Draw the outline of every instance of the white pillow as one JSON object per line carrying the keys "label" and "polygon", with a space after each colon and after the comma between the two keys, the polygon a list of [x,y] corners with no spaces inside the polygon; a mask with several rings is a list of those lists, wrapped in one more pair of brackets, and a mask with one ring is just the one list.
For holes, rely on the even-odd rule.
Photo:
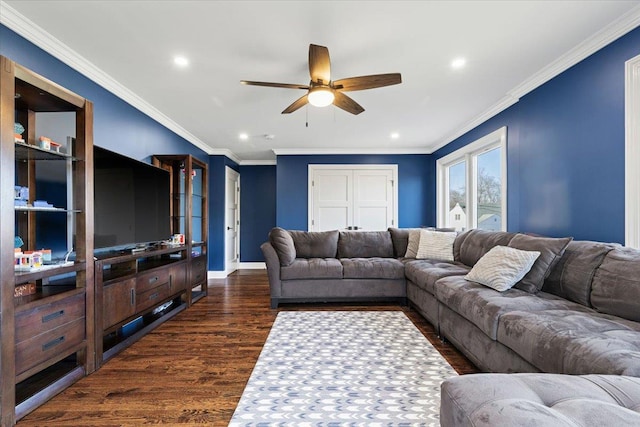
{"label": "white pillow", "polygon": [[420,237],[420,229],[411,229],[409,232],[408,242],[407,249],[405,255],[406,258],[416,258],[417,253],[419,245]]}
{"label": "white pillow", "polygon": [[509,289],[522,279],[530,270],[536,260],[541,254],[537,251],[526,251],[504,246],[495,246],[483,256],[478,261],[464,278],[470,281],[476,282],[494,289],[501,292]]}
{"label": "white pillow", "polygon": [[457,232],[444,232],[422,229],[424,230],[420,230],[420,237],[416,259],[430,259],[448,261],[454,261],[453,248],[454,242],[457,236]]}

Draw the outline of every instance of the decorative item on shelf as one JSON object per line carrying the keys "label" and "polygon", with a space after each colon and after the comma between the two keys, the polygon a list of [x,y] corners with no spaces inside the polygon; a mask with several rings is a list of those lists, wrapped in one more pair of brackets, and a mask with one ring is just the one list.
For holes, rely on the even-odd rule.
{"label": "decorative item on shelf", "polygon": [[40,252],[26,251],[24,253],[20,252],[15,253],[15,262],[14,267],[16,271],[31,271],[38,268],[42,267],[42,255]]}
{"label": "decorative item on shelf", "polygon": [[44,208],[53,208],[54,206],[46,201],[42,200],[35,200],[33,203],[34,208],[35,207]]}
{"label": "decorative item on shelf", "polygon": [[14,206],[18,207],[19,206],[28,206],[28,203],[29,191],[28,187],[18,186],[14,186]]}
{"label": "decorative item on shelf", "polygon": [[171,242],[172,244],[177,245],[181,245],[185,244],[185,238],[184,234],[174,234],[172,237]]}
{"label": "decorative item on shelf", "polygon": [[55,152],[60,153],[60,150],[61,144],[58,143],[53,141],[50,141],[50,150]]}
{"label": "decorative item on shelf", "polygon": [[24,244],[24,242],[21,238],[20,236],[15,236],[14,239],[14,248],[19,250]]}
{"label": "decorative item on shelf", "polygon": [[37,142],[37,146],[40,148],[47,150],[49,150],[51,146],[51,139],[49,138],[44,136],[40,136]]}
{"label": "decorative item on shelf", "polygon": [[29,196],[29,187],[17,186],[18,185],[14,186],[14,199],[24,200],[28,200]]}
{"label": "decorative item on shelf", "polygon": [[42,253],[42,258],[43,264],[51,264],[52,262],[52,250],[50,249],[40,249],[42,250],[38,251]]}
{"label": "decorative item on shelf", "polygon": [[15,122],[14,125],[14,138],[15,142],[24,143],[25,143],[25,141],[22,136],[22,135],[25,130],[25,129],[21,123]]}
{"label": "decorative item on shelf", "polygon": [[36,293],[36,284],[34,283],[27,283],[15,286],[14,291],[14,297],[17,298],[22,296],[31,295]]}

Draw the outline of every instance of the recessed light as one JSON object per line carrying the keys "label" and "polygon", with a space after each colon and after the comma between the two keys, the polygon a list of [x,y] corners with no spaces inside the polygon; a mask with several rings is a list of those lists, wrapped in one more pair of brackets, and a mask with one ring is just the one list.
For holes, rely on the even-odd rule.
{"label": "recessed light", "polygon": [[466,59],[462,57],[458,57],[451,62],[451,66],[452,68],[457,70],[463,68],[466,64]]}
{"label": "recessed light", "polygon": [[391,139],[398,139],[400,135],[398,134],[400,133],[394,132],[390,134]]}
{"label": "recessed light", "polygon": [[249,136],[247,133],[240,133],[239,135],[239,139],[242,140],[248,140]]}
{"label": "recessed light", "polygon": [[177,56],[175,57],[174,58],[174,64],[180,67],[186,67],[189,65],[189,61],[186,57],[182,56]]}

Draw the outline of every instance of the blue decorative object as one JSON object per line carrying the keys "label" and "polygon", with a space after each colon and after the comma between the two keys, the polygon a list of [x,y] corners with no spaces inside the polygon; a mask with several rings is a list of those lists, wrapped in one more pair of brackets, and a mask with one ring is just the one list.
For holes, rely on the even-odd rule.
{"label": "blue decorative object", "polygon": [[16,122],[14,124],[14,133],[19,134],[21,135],[25,130],[25,128],[20,123]]}
{"label": "blue decorative object", "polygon": [[22,239],[18,236],[15,236],[14,239],[14,248],[20,248],[24,243]]}

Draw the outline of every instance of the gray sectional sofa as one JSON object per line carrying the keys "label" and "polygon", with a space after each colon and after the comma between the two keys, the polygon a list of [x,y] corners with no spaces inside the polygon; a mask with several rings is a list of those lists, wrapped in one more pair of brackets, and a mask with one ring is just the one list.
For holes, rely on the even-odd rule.
{"label": "gray sectional sofa", "polygon": [[386,231],[378,232],[335,231],[319,232],[289,231],[276,227],[271,231],[269,240],[261,246],[266,262],[269,279],[271,296],[271,307],[276,308],[280,303],[301,302],[364,301],[397,301],[402,304],[406,304],[406,283],[403,263],[395,257],[390,233]]}
{"label": "gray sectional sofa", "polygon": [[[585,380],[601,391],[583,394],[585,399],[599,403],[612,420],[619,416],[623,426],[630,419],[640,421],[640,385],[640,341],[640,251],[613,244],[532,236],[516,233],[470,230],[457,236],[453,245],[453,261],[405,258],[410,230],[392,228],[385,232],[329,232],[325,234],[276,230],[262,247],[266,259],[271,288],[272,306],[288,301],[399,298],[407,297],[411,305],[432,323],[441,336],[453,344],[483,371],[495,373],[543,373],[572,375],[528,374],[527,381],[513,379],[510,387],[513,398],[522,406],[532,405],[545,414],[538,425],[562,425],[568,415],[549,407],[564,395],[557,390],[579,388]],[[513,410],[514,400],[506,399],[504,377],[496,374],[478,374],[444,381],[442,397],[442,425],[485,425],[477,420],[501,416]],[[533,267],[514,288],[501,292],[463,278],[495,245],[541,252]],[[624,398],[618,398],[607,389],[617,387],[618,378],[626,379],[620,385]],[[321,245],[327,252],[316,252]]]}

